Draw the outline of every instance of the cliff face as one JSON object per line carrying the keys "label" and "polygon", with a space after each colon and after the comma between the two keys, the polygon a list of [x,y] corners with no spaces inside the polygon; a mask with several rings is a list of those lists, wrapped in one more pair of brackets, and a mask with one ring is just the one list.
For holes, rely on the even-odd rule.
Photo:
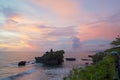
{"label": "cliff face", "polygon": [[63,63],[64,62],[63,58],[64,59],[63,53],[64,55],[64,50],[61,50],[53,52],[52,48],[50,52],[46,52],[42,57],[35,57],[36,63],[41,63],[49,65],[59,65]]}

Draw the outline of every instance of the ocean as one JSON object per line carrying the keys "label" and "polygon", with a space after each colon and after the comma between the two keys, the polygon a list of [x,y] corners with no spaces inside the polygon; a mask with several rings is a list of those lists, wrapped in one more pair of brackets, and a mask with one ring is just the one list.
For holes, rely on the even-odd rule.
{"label": "ocean", "polygon": [[[83,67],[85,63],[85,61],[81,61],[81,58],[87,58],[88,54],[93,54],[95,53],[85,52],[75,53],[71,53],[69,52],[64,54],[65,59],[66,57],[72,57],[76,58],[76,61],[68,61],[64,60],[64,61],[63,65],[57,66],[46,66],[40,63],[38,63],[32,64],[36,61],[35,60],[34,58],[38,56],[41,56],[45,53],[43,52],[0,52],[0,80],[62,80],[63,77],[68,75],[71,69],[72,70],[74,68],[80,66],[78,67]],[[23,67],[19,67],[17,66],[18,62],[20,62],[21,61],[29,61],[29,63],[27,63],[27,65]]]}

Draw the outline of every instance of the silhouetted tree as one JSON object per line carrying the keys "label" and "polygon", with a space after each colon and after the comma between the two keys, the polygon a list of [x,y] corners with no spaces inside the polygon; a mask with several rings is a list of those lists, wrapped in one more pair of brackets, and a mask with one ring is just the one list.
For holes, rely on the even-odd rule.
{"label": "silhouetted tree", "polygon": [[111,42],[111,45],[117,46],[120,45],[120,36],[118,35],[116,39]]}
{"label": "silhouetted tree", "polygon": [[50,52],[53,53],[53,49],[51,49]]}

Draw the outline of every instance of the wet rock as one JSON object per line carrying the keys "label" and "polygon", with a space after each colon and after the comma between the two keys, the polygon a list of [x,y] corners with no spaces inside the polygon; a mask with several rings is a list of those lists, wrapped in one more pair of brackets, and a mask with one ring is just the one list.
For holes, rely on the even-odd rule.
{"label": "wet rock", "polygon": [[26,61],[20,61],[18,64],[18,66],[25,66],[26,65]]}

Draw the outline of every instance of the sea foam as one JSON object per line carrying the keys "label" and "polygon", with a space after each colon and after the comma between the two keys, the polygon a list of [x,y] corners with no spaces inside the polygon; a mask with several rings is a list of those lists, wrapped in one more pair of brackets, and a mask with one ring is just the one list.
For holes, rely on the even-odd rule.
{"label": "sea foam", "polygon": [[28,70],[24,72],[14,75],[4,78],[1,78],[0,80],[15,80],[16,78],[24,76],[32,73],[36,71],[35,69],[31,69],[29,70]]}

